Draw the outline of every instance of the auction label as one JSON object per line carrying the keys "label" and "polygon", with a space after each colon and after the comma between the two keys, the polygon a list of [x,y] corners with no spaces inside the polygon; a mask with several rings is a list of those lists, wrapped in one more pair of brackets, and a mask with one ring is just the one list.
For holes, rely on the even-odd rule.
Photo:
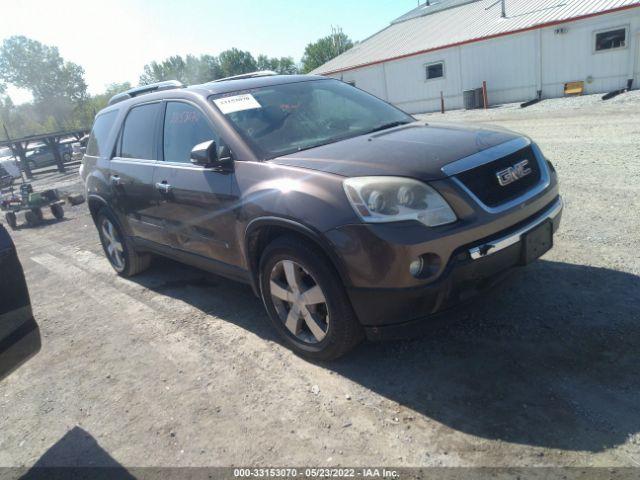
{"label": "auction label", "polygon": [[224,115],[241,111],[263,108],[262,107],[252,94],[243,94],[241,95],[232,96],[214,100],[214,102]]}

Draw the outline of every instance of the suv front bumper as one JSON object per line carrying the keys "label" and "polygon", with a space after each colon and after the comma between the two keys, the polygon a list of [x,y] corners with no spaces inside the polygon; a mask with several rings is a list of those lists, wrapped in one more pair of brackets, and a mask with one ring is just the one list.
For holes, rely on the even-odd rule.
{"label": "suv front bumper", "polygon": [[423,286],[408,288],[348,288],[348,293],[355,311],[366,331],[368,338],[373,339],[403,338],[412,335],[424,325],[424,320],[468,301],[494,286],[515,268],[523,264],[523,237],[547,221],[553,224],[553,234],[559,229],[564,204],[560,196],[555,201],[529,219],[511,228],[496,234],[490,238],[458,249],[451,257],[444,271],[435,282]]}

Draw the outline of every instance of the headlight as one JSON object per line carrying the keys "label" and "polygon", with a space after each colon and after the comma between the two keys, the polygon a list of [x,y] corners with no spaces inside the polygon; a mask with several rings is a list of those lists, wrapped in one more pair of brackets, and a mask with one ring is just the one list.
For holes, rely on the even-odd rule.
{"label": "headlight", "polygon": [[451,208],[438,192],[431,187],[419,181],[398,177],[384,177],[360,177],[345,179],[344,186],[347,196],[355,211],[367,223],[384,223],[411,220],[416,220],[427,226],[434,227],[455,222],[457,217]]}

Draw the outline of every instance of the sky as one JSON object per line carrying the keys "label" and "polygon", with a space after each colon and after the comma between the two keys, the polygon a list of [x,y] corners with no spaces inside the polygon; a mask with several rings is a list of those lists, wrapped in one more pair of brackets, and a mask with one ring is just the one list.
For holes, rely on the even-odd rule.
{"label": "sky", "polygon": [[[272,57],[291,56],[298,63],[307,44],[329,34],[332,26],[338,26],[354,40],[362,40],[388,25],[391,21],[418,5],[418,0],[187,0],[180,1],[165,0],[22,0],[3,2],[0,23],[0,42],[11,35],[22,35],[59,48],[62,58],[83,66],[90,93],[101,93],[109,83],[128,81],[136,85],[145,64],[177,54],[216,54],[233,47],[249,51],[255,56],[262,53]],[[9,94],[17,104],[31,99],[29,93],[10,87]]]}

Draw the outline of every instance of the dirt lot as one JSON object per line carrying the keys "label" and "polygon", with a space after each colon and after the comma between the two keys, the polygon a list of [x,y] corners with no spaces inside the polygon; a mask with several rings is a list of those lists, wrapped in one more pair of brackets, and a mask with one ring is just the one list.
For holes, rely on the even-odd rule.
{"label": "dirt lot", "polygon": [[[280,345],[266,323],[262,305],[249,288],[166,260],[157,260],[150,271],[132,281],[116,278],[103,256],[86,206],[68,208],[68,220],[13,234],[31,291],[35,314],[43,333],[43,348],[37,356],[0,384],[0,466],[71,465],[190,466],[228,465],[559,466],[640,466],[640,106],[640,91],[603,104],[593,97],[546,102],[522,111],[511,105],[487,111],[426,115],[429,121],[471,121],[498,124],[532,136],[558,168],[567,205],[555,249],[542,260],[514,275],[506,286],[414,341],[364,345],[345,359],[327,366],[307,363]],[[68,175],[51,174],[36,183],[80,190],[75,171]]]}

